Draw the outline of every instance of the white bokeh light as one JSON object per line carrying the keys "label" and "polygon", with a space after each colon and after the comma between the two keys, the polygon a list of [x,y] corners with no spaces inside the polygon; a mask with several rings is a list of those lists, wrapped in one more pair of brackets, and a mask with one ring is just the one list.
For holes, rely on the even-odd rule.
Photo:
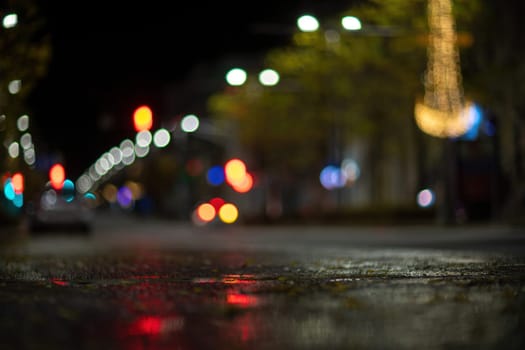
{"label": "white bokeh light", "polygon": [[262,71],[261,71],[259,75],[259,80],[262,85],[267,86],[274,86],[278,83],[280,78],[279,73],[272,69],[266,69]]}
{"label": "white bokeh light", "polygon": [[150,149],[149,146],[141,146],[137,144],[136,146],[135,144],[135,149],[134,151],[136,156],[140,158],[146,157],[149,153]]}
{"label": "white bokeh light", "polygon": [[136,135],[136,144],[141,147],[147,147],[151,144],[152,140],[152,136],[151,132],[147,130],[145,130],[138,132]]}
{"label": "white bokeh light", "polygon": [[19,93],[19,92],[21,88],[21,80],[11,80],[8,85],[8,89],[9,93],[14,95],[15,94]]}
{"label": "white bokeh light", "polygon": [[360,20],[356,17],[352,16],[346,16],[342,18],[341,23],[344,29],[351,31],[360,30],[362,27]]}
{"label": "white bokeh light", "polygon": [[122,141],[120,145],[120,149],[122,153],[122,157],[124,158],[128,158],[129,157],[133,154],[134,156],[134,145],[132,141],[128,139],[126,139]]}
{"label": "white bokeh light", "polygon": [[32,138],[31,134],[27,133],[26,133],[22,135],[20,139],[20,145],[21,145],[23,149],[29,149],[32,145]]}
{"label": "white bokeh light", "polygon": [[232,68],[226,75],[226,80],[229,85],[236,86],[240,86],[244,84],[246,82],[247,78],[247,73],[243,69],[237,68]]}
{"label": "white bokeh light", "polygon": [[8,149],[8,153],[11,158],[17,158],[19,155],[20,151],[20,147],[18,143],[19,142],[13,142],[9,145]]}
{"label": "white bokeh light", "polygon": [[121,149],[117,147],[113,147],[110,151],[109,153],[112,155],[114,162],[115,165],[118,165],[122,160],[122,153]]}
{"label": "white bokeh light", "polygon": [[309,15],[304,15],[300,17],[299,17],[297,21],[297,25],[300,30],[304,32],[313,32],[319,29],[319,23],[317,19],[313,16]]}
{"label": "white bokeh light", "polygon": [[424,208],[429,207],[433,205],[435,201],[435,196],[433,191],[429,189],[422,189],[417,195],[417,203],[419,206]]}
{"label": "white bokeh light", "polygon": [[156,147],[161,148],[165,147],[169,144],[171,137],[171,136],[168,130],[162,128],[162,129],[157,130],[154,135],[153,142]]}
{"label": "white bokeh light", "polygon": [[76,187],[77,189],[80,193],[84,193],[88,192],[91,187],[93,183],[91,177],[85,174],[81,175],[83,176],[80,176],[76,183]]}
{"label": "white bokeh light", "polygon": [[199,127],[199,119],[196,115],[190,114],[184,117],[181,122],[181,128],[184,132],[191,133],[196,131]]}
{"label": "white bokeh light", "polygon": [[17,127],[20,132],[22,132],[26,131],[29,127],[29,117],[26,115],[21,115],[17,120]]}
{"label": "white bokeh light", "polygon": [[34,148],[32,147],[24,151],[24,161],[30,166],[34,165],[36,161],[36,157]]}
{"label": "white bokeh light", "polygon": [[13,13],[9,14],[8,14],[3,17],[2,24],[4,28],[9,29],[15,27],[18,23],[18,18],[17,14]]}

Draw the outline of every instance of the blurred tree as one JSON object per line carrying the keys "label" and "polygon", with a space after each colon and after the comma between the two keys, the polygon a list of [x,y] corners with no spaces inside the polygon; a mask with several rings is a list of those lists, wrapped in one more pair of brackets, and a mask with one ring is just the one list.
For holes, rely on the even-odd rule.
{"label": "blurred tree", "polygon": [[502,216],[513,220],[525,217],[525,98],[525,86],[523,82],[525,78],[525,24],[521,15],[525,10],[525,2],[517,0],[511,0],[503,2],[495,0],[483,1],[483,8],[474,19],[474,43],[465,56],[465,84],[475,92],[475,99],[479,101],[495,115],[496,135],[498,141],[500,161],[506,183],[507,191],[503,196],[504,206]]}
{"label": "blurred tree", "polygon": [[[423,91],[423,75],[426,66],[427,0],[408,1],[404,0],[381,1],[372,0],[341,14],[359,17],[364,27],[359,31],[345,31],[339,27],[338,19],[333,19],[316,32],[296,33],[290,46],[273,50],[265,58],[265,64],[281,73],[281,82],[275,87],[262,87],[253,81],[212,96],[209,102],[210,109],[217,119],[237,122],[242,144],[256,154],[267,170],[285,169],[297,173],[309,172],[316,175],[324,164],[341,162],[341,151],[354,140],[363,140],[367,142],[372,195],[375,204],[383,204],[389,201],[386,184],[389,180],[388,163],[394,161],[399,162],[407,175],[401,181],[410,182],[410,164],[419,164],[421,178],[417,184],[402,183],[403,188],[410,188],[413,193],[407,193],[407,201],[412,201],[426,169],[435,168],[440,162],[440,141],[418,131],[413,118],[414,101]],[[472,21],[478,1],[458,1],[455,10],[463,30]],[[469,35],[460,35],[461,39],[468,43]]]}
{"label": "blurred tree", "polygon": [[424,1],[407,2],[399,0],[386,2],[374,1],[347,12],[360,18],[364,25],[360,32],[345,32],[334,20],[318,31],[305,33],[299,32],[294,35],[292,45],[271,51],[266,57],[265,64],[281,73],[281,81],[277,87],[261,87],[251,80],[247,84],[213,96],[210,100],[210,109],[219,118],[238,121],[241,143],[257,154],[267,170],[283,169],[299,173],[314,169],[315,177],[324,164],[341,162],[342,151],[350,139],[365,139],[369,142],[372,174],[375,178],[373,189],[374,197],[378,202],[385,198],[381,184],[385,181],[384,163],[391,154],[409,158],[413,151],[414,124],[412,114],[414,96],[420,88],[420,76],[425,64],[425,50],[421,35],[426,25]]}
{"label": "blurred tree", "polygon": [[[19,140],[22,133],[17,129],[17,121],[20,116],[25,115],[31,116],[31,111],[27,102],[28,97],[40,78],[46,75],[51,55],[51,47],[49,35],[45,33],[45,22],[35,2],[30,0],[19,0],[15,1],[5,1],[0,4],[0,49],[0,145],[6,150],[11,143]],[[36,178],[41,178],[30,169],[33,164],[25,164],[21,148],[18,157],[11,157],[7,151],[0,152],[0,173],[19,171],[22,170],[26,174],[27,192],[34,190]],[[8,21],[7,26],[4,20],[9,14],[12,21]],[[30,129],[34,139],[35,131]],[[29,120],[30,128],[33,123]]]}

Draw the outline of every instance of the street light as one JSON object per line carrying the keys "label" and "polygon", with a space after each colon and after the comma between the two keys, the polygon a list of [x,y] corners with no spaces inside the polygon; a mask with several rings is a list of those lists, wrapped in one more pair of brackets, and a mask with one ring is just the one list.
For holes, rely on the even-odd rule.
{"label": "street light", "polygon": [[267,86],[273,86],[277,85],[280,79],[279,73],[272,69],[266,69],[262,71],[261,71],[259,75],[259,81],[262,85]]}
{"label": "street light", "polygon": [[230,86],[239,86],[243,85],[246,81],[247,79],[247,75],[246,71],[240,68],[234,68],[227,72],[226,76],[226,80]]}
{"label": "street light", "polygon": [[314,16],[310,15],[303,15],[299,17],[297,21],[297,25],[300,30],[304,32],[313,32],[317,31],[319,27],[319,23],[317,19]]}
{"label": "street light", "polygon": [[8,14],[3,17],[2,24],[5,29],[9,29],[15,27],[18,23],[18,17],[16,13],[10,13],[12,14]]}
{"label": "street light", "polygon": [[[248,74],[244,69],[238,68],[234,68],[228,71],[225,78],[228,84],[232,86],[241,86],[245,84],[248,79]],[[278,84],[280,80],[280,76],[278,72],[270,68],[266,68],[259,73],[258,78],[259,83],[264,86],[274,86]]]}
{"label": "street light", "polygon": [[351,16],[344,16],[341,20],[341,24],[343,28],[347,30],[352,31],[360,30],[362,27],[361,22],[357,17]]}
{"label": "street light", "polygon": [[[320,26],[319,21],[314,16],[310,15],[304,15],[299,17],[297,21],[297,25],[300,31],[305,32],[314,32],[318,30]],[[360,19],[354,16],[344,16],[341,20],[341,25],[345,30],[352,31],[357,31],[362,29],[362,25]]]}

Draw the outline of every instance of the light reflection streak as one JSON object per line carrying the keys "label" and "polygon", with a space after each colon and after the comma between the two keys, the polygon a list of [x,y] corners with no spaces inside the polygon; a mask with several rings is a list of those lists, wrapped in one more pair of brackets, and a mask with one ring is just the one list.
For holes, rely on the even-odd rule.
{"label": "light reflection streak", "polygon": [[141,335],[156,336],[172,332],[180,331],[184,326],[184,318],[177,316],[172,316],[164,317],[154,316],[148,315],[137,318],[134,322],[130,324],[127,334],[131,336]]}
{"label": "light reflection streak", "polygon": [[231,292],[228,292],[226,296],[226,301],[228,304],[238,306],[244,308],[249,307],[253,307],[259,305],[259,298],[256,296],[247,294]]}
{"label": "light reflection streak", "polygon": [[51,278],[51,282],[56,285],[61,286],[69,286],[70,284],[69,282],[61,279],[55,278]]}

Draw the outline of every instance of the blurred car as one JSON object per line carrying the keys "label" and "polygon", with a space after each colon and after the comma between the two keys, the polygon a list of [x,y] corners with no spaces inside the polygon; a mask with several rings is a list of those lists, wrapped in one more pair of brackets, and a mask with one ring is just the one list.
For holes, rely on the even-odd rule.
{"label": "blurred car", "polygon": [[83,196],[74,194],[69,196],[65,196],[52,189],[47,189],[41,194],[39,199],[29,204],[27,212],[29,228],[31,232],[57,230],[72,232],[90,232],[92,227],[94,211],[89,199]]}

